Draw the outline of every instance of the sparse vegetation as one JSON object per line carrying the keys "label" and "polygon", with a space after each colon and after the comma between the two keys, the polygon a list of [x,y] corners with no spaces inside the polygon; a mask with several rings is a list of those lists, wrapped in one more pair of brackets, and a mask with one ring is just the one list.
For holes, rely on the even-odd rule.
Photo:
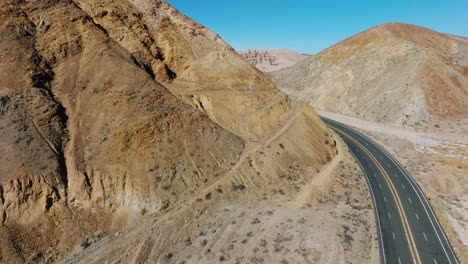
{"label": "sparse vegetation", "polygon": [[236,191],[242,191],[246,189],[245,185],[241,184],[233,184],[232,187],[233,190]]}
{"label": "sparse vegetation", "polygon": [[146,207],[145,207],[141,209],[140,212],[141,215],[146,215],[146,214],[148,211]]}

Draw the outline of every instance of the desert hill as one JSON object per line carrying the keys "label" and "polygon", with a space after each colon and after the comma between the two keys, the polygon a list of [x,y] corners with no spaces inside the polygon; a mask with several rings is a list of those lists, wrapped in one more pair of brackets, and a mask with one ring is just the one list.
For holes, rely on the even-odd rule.
{"label": "desert hill", "polygon": [[255,66],[259,69],[264,72],[270,72],[278,70],[289,67],[309,57],[309,56],[298,53],[294,51],[286,49],[276,49],[268,50],[262,49],[254,50],[250,49],[245,51],[240,52],[239,54],[250,63]]}
{"label": "desert hill", "polygon": [[322,110],[335,112],[377,122],[404,126],[416,129],[434,129],[446,120],[455,121],[465,119],[468,115],[468,38],[444,34],[425,28],[413,25],[398,23],[386,23],[357,34],[289,68],[274,74],[274,79],[289,94],[310,101],[312,105]]}
{"label": "desert hill", "polygon": [[[0,263],[174,263],[216,263],[223,260],[242,261],[267,261],[283,257],[293,262],[323,259],[335,263],[352,259],[362,262],[377,256],[373,239],[373,211],[360,212],[370,201],[362,176],[344,150],[310,107],[294,101],[278,90],[269,78],[249,64],[215,33],[187,17],[162,0],[58,1],[9,1],[0,2],[0,145],[2,149],[0,175]],[[259,245],[263,248],[245,253]],[[297,232],[311,234],[303,238]]]}

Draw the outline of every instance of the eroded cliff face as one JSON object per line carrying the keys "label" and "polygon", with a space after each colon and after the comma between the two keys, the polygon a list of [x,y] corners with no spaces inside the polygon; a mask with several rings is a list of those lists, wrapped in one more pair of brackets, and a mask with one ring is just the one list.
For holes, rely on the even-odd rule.
{"label": "eroded cliff face", "polygon": [[285,49],[274,49],[270,50],[260,49],[255,50],[249,49],[239,53],[243,58],[253,65],[254,65],[259,69],[264,72],[271,72],[290,67],[294,65],[298,62],[307,59],[309,56],[297,53],[291,50]]}
{"label": "eroded cliff face", "polygon": [[278,58],[270,54],[267,50],[261,49],[259,50],[247,50],[240,53],[244,59],[248,61],[252,64],[256,66],[260,64],[268,64],[272,66],[275,66],[275,62]]}
{"label": "eroded cliff face", "polygon": [[[1,219],[6,231],[17,225],[27,227],[46,214],[60,202],[70,207],[83,208],[98,206],[108,209],[123,207],[130,207],[135,210],[159,211],[169,207],[170,203],[190,194],[195,189],[205,184],[235,163],[244,147],[243,141],[214,123],[205,115],[177,99],[151,77],[132,55],[109,38],[107,32],[96,24],[74,2],[60,1],[22,3],[15,5],[2,4],[1,44],[2,48],[1,118],[2,143],[1,168]],[[17,248],[23,261],[29,252],[18,239],[5,245]],[[60,228],[56,226],[49,230]]]}
{"label": "eroded cliff face", "polygon": [[[92,242],[114,232],[134,228],[146,215],[164,225],[164,217],[174,219],[190,228],[198,224],[194,219],[185,220],[185,215],[216,202],[205,197],[225,200],[242,209],[244,205],[241,200],[258,199],[268,192],[280,200],[292,198],[313,175],[336,155],[334,139],[310,107],[294,103],[276,88],[268,78],[246,62],[216,34],[188,18],[163,1],[4,1],[0,5],[0,125],[2,154],[0,158],[0,263],[55,263]],[[290,182],[282,177],[293,168],[298,169]],[[289,194],[278,195],[278,189]]]}

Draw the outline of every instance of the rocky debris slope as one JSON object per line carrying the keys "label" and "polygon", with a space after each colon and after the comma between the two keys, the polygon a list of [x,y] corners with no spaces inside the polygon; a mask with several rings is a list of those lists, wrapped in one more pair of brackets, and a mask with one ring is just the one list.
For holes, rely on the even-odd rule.
{"label": "rocky debris slope", "polygon": [[[127,257],[121,248],[126,243],[112,243],[116,238],[123,237],[127,243],[140,246],[141,236],[126,236],[134,231],[140,234],[159,234],[138,250],[135,261],[143,262],[151,256],[152,242],[165,252],[176,245],[177,252],[186,252],[190,247],[185,236],[199,229],[209,227],[211,222],[201,216],[206,210],[225,226],[232,220],[220,208],[231,205],[237,212],[246,211],[252,215],[257,209],[247,205],[261,199],[260,207],[275,208],[303,192],[303,186],[316,178],[321,168],[334,159],[337,153],[335,138],[309,106],[294,102],[276,88],[269,78],[244,60],[215,33],[190,19],[162,0],[48,1],[9,1],[0,2],[0,144],[4,151],[0,157],[0,263],[58,263],[65,259],[73,264],[93,254],[100,242],[110,251],[116,262]],[[337,244],[338,259],[368,258],[344,250],[347,244]],[[364,234],[358,223],[364,221],[367,229],[370,225],[369,215],[350,224],[360,235]],[[326,193],[336,176],[327,176],[328,184],[316,185]],[[370,250],[364,238],[354,241],[354,247]],[[336,241],[350,241],[338,231],[332,233]],[[347,214],[356,208],[344,205],[338,213]],[[369,198],[364,191],[359,195],[360,203],[368,203]],[[318,226],[320,219],[311,217],[314,227]],[[315,250],[321,255],[327,244]],[[111,257],[104,252],[95,259]],[[165,261],[170,262],[172,252],[168,252]]]}
{"label": "rocky debris slope", "polygon": [[399,23],[387,23],[370,29],[353,36],[287,69],[274,73],[274,80],[289,94],[308,101],[314,106],[322,110],[348,115],[371,121],[397,125],[418,130],[439,130],[446,129],[438,123],[447,120],[458,122],[468,117],[468,38],[439,33],[423,27]]}
{"label": "rocky debris slope", "polygon": [[285,49],[280,49],[264,50],[266,49],[250,50],[240,52],[239,54],[250,63],[254,65],[259,69],[264,72],[269,72],[278,70],[289,67],[295,64],[300,61],[304,60],[310,56],[297,53],[291,50]]}

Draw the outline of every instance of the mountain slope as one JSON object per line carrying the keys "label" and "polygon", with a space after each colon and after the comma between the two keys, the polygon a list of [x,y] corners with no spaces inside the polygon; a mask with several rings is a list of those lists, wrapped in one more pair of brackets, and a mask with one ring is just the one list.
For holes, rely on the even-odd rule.
{"label": "mountain slope", "polygon": [[274,74],[275,81],[289,94],[308,100],[317,108],[378,122],[401,125],[418,129],[433,129],[436,124],[445,120],[462,120],[468,116],[468,39],[439,33],[426,28],[400,23],[387,23],[367,30],[349,38],[292,67]]}
{"label": "mountain slope", "polygon": [[[46,251],[52,259],[69,250],[71,245],[79,243],[83,236],[97,228],[106,231],[121,227],[113,222],[120,214],[117,210],[129,207],[133,210],[160,211],[200,186],[211,182],[203,176],[221,174],[236,162],[244,148],[244,141],[213,122],[209,117],[177,99],[142,69],[127,51],[121,48],[74,3],[66,1],[24,2],[19,5],[2,5],[1,45],[2,49],[1,109],[2,147],[9,151],[1,155],[2,168],[0,210],[2,217],[2,262],[12,263],[30,261],[31,254],[38,252],[37,261],[42,261]],[[79,226],[73,225],[75,221],[81,222]],[[85,221],[79,218],[95,219]]]}

